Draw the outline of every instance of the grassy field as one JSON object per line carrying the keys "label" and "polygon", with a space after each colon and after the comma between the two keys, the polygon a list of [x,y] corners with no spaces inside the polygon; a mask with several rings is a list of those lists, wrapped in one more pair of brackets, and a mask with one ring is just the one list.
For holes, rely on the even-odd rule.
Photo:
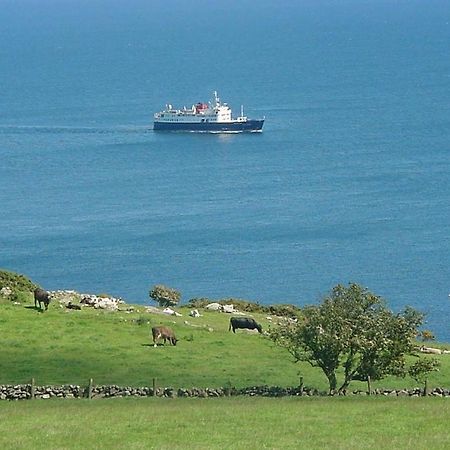
{"label": "grassy field", "polygon": [[[450,447],[448,428],[450,398],[386,398],[382,397],[316,398],[270,398],[233,397],[217,399],[182,398],[178,399],[136,398],[100,400],[64,400],[58,399],[12,402],[0,401],[0,449],[55,449],[150,448],[167,449],[346,448],[391,448],[442,449]],[[240,331],[235,334],[228,331],[229,314],[202,311],[202,318],[190,318],[186,308],[179,309],[183,316],[177,317],[145,313],[143,306],[136,306],[134,312],[109,312],[86,308],[80,311],[67,310],[55,303],[43,314],[29,304],[15,305],[8,301],[0,301],[0,384],[25,384],[33,377],[38,385],[53,384],[85,384],[92,377],[95,384],[116,384],[124,386],[151,386],[154,377],[162,387],[205,387],[269,385],[296,386],[303,375],[305,385],[327,391],[327,382],[321,371],[306,364],[293,364],[287,354],[262,335]],[[150,341],[150,327],[159,324],[172,326],[180,340],[178,345],[154,348]],[[450,387],[450,355],[440,355],[441,371],[432,375],[428,386]],[[418,384],[410,379],[389,378],[376,383],[374,387],[412,387]],[[270,323],[264,315],[254,315],[266,330]],[[355,382],[350,387],[365,389],[365,384]]]}
{"label": "grassy field", "polygon": [[342,449],[445,449],[450,448],[450,434],[448,430],[450,415],[450,399],[436,398],[289,398],[277,399],[255,398],[193,399],[159,399],[59,400],[0,403],[0,449],[148,449],[152,448],[163,449],[321,449],[325,448]]}
{"label": "grassy field", "polygon": [[[143,306],[137,306],[135,312],[110,312],[88,308],[78,311],[61,308],[55,303],[43,314],[29,304],[15,305],[5,301],[0,304],[0,325],[2,332],[0,336],[0,384],[12,384],[27,383],[33,377],[38,385],[51,384],[86,384],[89,378],[93,378],[95,384],[112,384],[136,386],[151,386],[152,378],[157,378],[158,385],[164,387],[206,387],[267,385],[290,386],[298,385],[300,374],[304,379],[305,385],[327,391],[327,382],[321,371],[306,364],[293,364],[288,354],[261,335],[240,330],[235,334],[228,331],[229,314],[201,311],[203,317],[193,318],[188,316],[189,309],[181,308],[182,317],[145,313]],[[172,326],[180,340],[177,346],[153,347],[150,340],[151,325],[164,324]],[[429,386],[450,387],[450,355],[441,355],[442,369],[430,377]],[[418,384],[411,379],[389,378],[374,384],[374,387],[413,387]],[[265,316],[254,315],[266,330],[270,323]],[[365,388],[365,384],[354,382],[350,388]]]}

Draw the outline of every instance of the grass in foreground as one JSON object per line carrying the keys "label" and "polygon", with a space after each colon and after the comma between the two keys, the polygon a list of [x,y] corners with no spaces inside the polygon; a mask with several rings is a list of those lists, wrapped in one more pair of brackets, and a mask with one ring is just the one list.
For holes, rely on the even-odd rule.
{"label": "grass in foreground", "polygon": [[320,449],[326,448],[355,449],[411,448],[420,449],[450,449],[448,426],[450,415],[450,400],[442,398],[288,398],[277,399],[255,398],[195,399],[115,399],[98,401],[92,400],[0,402],[0,449],[107,449],[111,448],[142,449],[254,449],[265,448],[276,449],[297,448]]}

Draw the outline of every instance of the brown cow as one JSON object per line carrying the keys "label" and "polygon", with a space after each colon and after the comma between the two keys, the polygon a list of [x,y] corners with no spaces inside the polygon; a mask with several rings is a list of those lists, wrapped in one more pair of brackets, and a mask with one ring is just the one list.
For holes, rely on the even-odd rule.
{"label": "brown cow", "polygon": [[171,344],[175,346],[178,340],[177,340],[173,331],[171,328],[164,326],[157,326],[152,328],[152,333],[154,345],[154,347],[157,347],[157,340],[162,339],[165,345],[167,339]]}

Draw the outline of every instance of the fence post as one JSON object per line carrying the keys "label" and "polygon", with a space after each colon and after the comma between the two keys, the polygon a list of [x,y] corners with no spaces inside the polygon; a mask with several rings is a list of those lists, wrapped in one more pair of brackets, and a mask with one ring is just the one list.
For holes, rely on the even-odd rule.
{"label": "fence post", "polygon": [[34,399],[35,397],[35,379],[33,378],[31,378],[30,387],[30,399]]}
{"label": "fence post", "polygon": [[300,376],[299,383],[299,389],[300,395],[303,395],[303,387],[304,385],[303,376]]}
{"label": "fence post", "polygon": [[369,395],[371,395],[371,378],[369,375],[367,378],[368,394]]}
{"label": "fence post", "polygon": [[156,394],[156,378],[153,378],[152,381],[153,395],[155,398]]}
{"label": "fence post", "polygon": [[231,394],[232,385],[230,380],[228,380],[225,384],[222,389],[224,393],[224,396],[228,397],[232,395]]}
{"label": "fence post", "polygon": [[93,382],[93,379],[91,378],[89,379],[88,392],[88,399],[92,399]]}

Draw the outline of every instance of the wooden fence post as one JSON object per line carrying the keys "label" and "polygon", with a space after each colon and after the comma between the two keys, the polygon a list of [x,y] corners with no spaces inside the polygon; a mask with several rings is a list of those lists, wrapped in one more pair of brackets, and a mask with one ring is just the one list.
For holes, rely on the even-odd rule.
{"label": "wooden fence post", "polygon": [[156,395],[156,378],[153,378],[152,381],[153,396],[155,397]]}
{"label": "wooden fence post", "polygon": [[300,395],[303,395],[303,387],[304,385],[303,376],[300,376],[299,383],[299,387]]}
{"label": "wooden fence post", "polygon": [[368,394],[369,395],[371,395],[371,378],[369,375],[367,378]]}
{"label": "wooden fence post", "polygon": [[93,382],[93,379],[91,378],[89,379],[88,392],[88,399],[92,399]]}
{"label": "wooden fence post", "polygon": [[232,385],[230,380],[228,380],[225,384],[222,389],[224,393],[225,396],[227,397],[231,396],[231,393]]}
{"label": "wooden fence post", "polygon": [[30,387],[30,399],[34,399],[35,397],[35,379],[33,378],[31,378]]}

